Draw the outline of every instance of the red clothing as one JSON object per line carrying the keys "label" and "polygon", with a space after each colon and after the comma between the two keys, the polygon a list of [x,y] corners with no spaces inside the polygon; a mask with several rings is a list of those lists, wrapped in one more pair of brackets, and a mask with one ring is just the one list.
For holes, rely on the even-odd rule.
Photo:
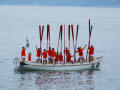
{"label": "red clothing", "polygon": [[28,61],[31,61],[31,54],[28,54]]}
{"label": "red clothing", "polygon": [[52,50],[48,50],[47,52],[49,57],[50,56],[51,57]]}
{"label": "red clothing", "polygon": [[66,55],[67,56],[70,52],[70,50],[69,49],[65,49],[64,52]]}
{"label": "red clothing", "polygon": [[25,47],[23,50],[22,48],[21,55],[22,56],[26,56],[25,49],[26,51]]}
{"label": "red clothing", "polygon": [[58,59],[61,63],[63,60],[63,55],[61,54],[58,55]]}
{"label": "red clothing", "polygon": [[56,57],[55,61],[56,60],[57,63],[59,60],[59,55],[57,53]]}
{"label": "red clothing", "polygon": [[47,51],[44,51],[42,54],[44,59],[45,58],[46,60],[47,56]]}
{"label": "red clothing", "polygon": [[89,50],[89,55],[93,55],[94,53],[94,47],[90,47]]}
{"label": "red clothing", "polygon": [[37,49],[37,53],[36,56],[39,57],[40,57],[40,56],[42,52],[42,50]]}
{"label": "red clothing", "polygon": [[77,51],[79,54],[79,56],[83,56],[83,49],[82,48]]}
{"label": "red clothing", "polygon": [[51,57],[56,57],[56,53],[55,50],[51,50]]}
{"label": "red clothing", "polygon": [[69,62],[71,62],[71,58],[74,56],[71,55],[67,55],[66,61]]}

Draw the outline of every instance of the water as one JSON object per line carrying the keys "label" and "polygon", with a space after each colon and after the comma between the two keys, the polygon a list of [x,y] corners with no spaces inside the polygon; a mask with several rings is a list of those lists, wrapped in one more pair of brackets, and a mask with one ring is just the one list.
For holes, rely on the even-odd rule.
{"label": "water", "polygon": [[[119,50],[120,44],[120,12],[119,14],[120,8],[93,8],[67,7],[69,8],[63,7],[50,7],[18,6],[0,6],[0,62],[0,90],[120,90],[120,74],[119,70],[120,64],[120,54]],[[79,34],[78,45],[84,46],[88,41],[88,20],[90,17],[93,25],[92,42],[91,42],[95,47],[95,56],[104,56],[104,61],[101,63],[100,70],[96,71],[88,71],[90,70],[82,71],[59,72],[54,72],[26,71],[14,71],[13,63],[13,59],[18,56],[20,56],[21,47],[26,44],[25,43],[25,39],[27,35],[31,44],[30,48],[31,49],[26,52],[31,51],[32,53],[32,59],[35,59],[35,46],[40,44],[39,43],[38,24],[42,24],[46,25],[47,23],[51,24],[51,34],[52,34],[56,37],[58,37],[58,32],[60,23],[61,24],[69,24],[73,23],[74,25],[79,24],[80,26],[80,30]],[[51,36],[52,39],[51,44],[55,47],[57,42],[53,42],[58,39]],[[45,37],[44,35],[43,47],[46,47],[46,42]]]}

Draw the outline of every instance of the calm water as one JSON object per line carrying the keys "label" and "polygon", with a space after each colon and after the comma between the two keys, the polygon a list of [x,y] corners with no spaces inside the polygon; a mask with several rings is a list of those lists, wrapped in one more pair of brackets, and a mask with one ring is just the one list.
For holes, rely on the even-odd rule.
{"label": "calm water", "polygon": [[[120,8],[74,8],[46,7],[28,7],[20,6],[16,7],[16,6],[11,7],[7,6],[0,6],[0,90],[120,90],[120,74],[119,70],[120,66],[120,51],[119,53],[120,45],[120,12],[119,14]],[[95,47],[95,56],[104,56],[104,61],[101,63],[100,70],[96,71],[81,71],[59,72],[53,72],[23,71],[17,72],[19,71],[14,71],[13,60],[15,57],[20,56],[20,51],[22,46],[25,45],[25,41],[26,35],[29,39],[31,44],[30,48],[31,49],[26,52],[31,51],[32,53],[32,59],[35,59],[35,46],[40,44],[39,43],[38,24],[42,24],[46,25],[47,23],[51,24],[51,34],[53,35],[51,43],[55,48],[56,44],[54,36],[58,38],[59,23],[60,24],[62,23],[67,25],[71,23],[80,25],[80,31],[79,36],[78,45],[84,46],[84,44],[87,44],[88,38],[88,18],[91,18],[93,26],[92,43]],[[43,48],[44,46],[45,48],[46,42],[45,38],[43,42]]]}

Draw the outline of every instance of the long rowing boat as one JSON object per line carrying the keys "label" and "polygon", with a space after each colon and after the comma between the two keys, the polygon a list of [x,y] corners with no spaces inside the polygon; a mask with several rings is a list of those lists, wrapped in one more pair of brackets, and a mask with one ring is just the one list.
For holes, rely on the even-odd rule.
{"label": "long rowing boat", "polygon": [[94,58],[94,60],[90,62],[78,63],[73,63],[75,64],[70,63],[60,64],[48,64],[36,63],[35,61],[31,61],[31,62],[26,61],[23,63],[22,63],[20,58],[15,58],[14,61],[15,68],[18,69],[32,70],[36,70],[49,71],[62,71],[77,70],[82,70],[91,69],[95,69],[99,68],[100,63],[103,59],[103,57],[98,57]]}

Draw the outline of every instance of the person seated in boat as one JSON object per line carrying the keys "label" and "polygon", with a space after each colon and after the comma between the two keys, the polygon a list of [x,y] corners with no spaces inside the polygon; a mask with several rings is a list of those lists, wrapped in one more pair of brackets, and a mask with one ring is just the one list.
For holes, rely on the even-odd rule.
{"label": "person seated in boat", "polygon": [[47,62],[47,52],[45,48],[42,54],[43,58],[43,64],[46,64]]}
{"label": "person seated in boat", "polygon": [[38,63],[38,62],[42,63],[42,60],[40,58],[42,53],[42,49],[41,48],[37,48],[37,45],[36,47],[36,60],[37,58],[36,62]]}
{"label": "person seated in boat", "polygon": [[89,52],[89,62],[93,61],[94,59],[93,54],[94,56],[94,46],[92,45],[88,48]]}
{"label": "person seated in boat", "polygon": [[71,58],[73,57],[70,52],[69,54],[68,52],[66,60],[67,63],[71,63]]}
{"label": "person seated in boat", "polygon": [[51,63],[52,59],[51,61],[51,55],[52,51],[50,46],[48,51],[47,49],[48,59],[48,63]]}
{"label": "person seated in boat", "polygon": [[61,64],[63,61],[63,56],[61,51],[60,54],[58,56],[58,60]]}
{"label": "person seated in boat", "polygon": [[85,49],[86,45],[85,44],[84,48],[80,47],[76,48],[79,49],[75,52],[77,53],[78,51],[79,56],[78,60],[79,64],[81,61],[83,63],[84,62],[84,58],[83,51]]}
{"label": "person seated in boat", "polygon": [[29,52],[28,55],[28,60],[30,63],[31,59],[31,52]]}
{"label": "person seated in boat", "polygon": [[66,47],[64,50],[65,55],[67,56],[70,52],[70,50]]}
{"label": "person seated in boat", "polygon": [[26,47],[23,46],[22,49],[21,54],[21,58],[23,62],[25,62],[26,54]]}
{"label": "person seated in boat", "polygon": [[53,47],[51,51],[51,56],[52,62],[50,63],[54,63],[55,61],[56,56],[56,52]]}

